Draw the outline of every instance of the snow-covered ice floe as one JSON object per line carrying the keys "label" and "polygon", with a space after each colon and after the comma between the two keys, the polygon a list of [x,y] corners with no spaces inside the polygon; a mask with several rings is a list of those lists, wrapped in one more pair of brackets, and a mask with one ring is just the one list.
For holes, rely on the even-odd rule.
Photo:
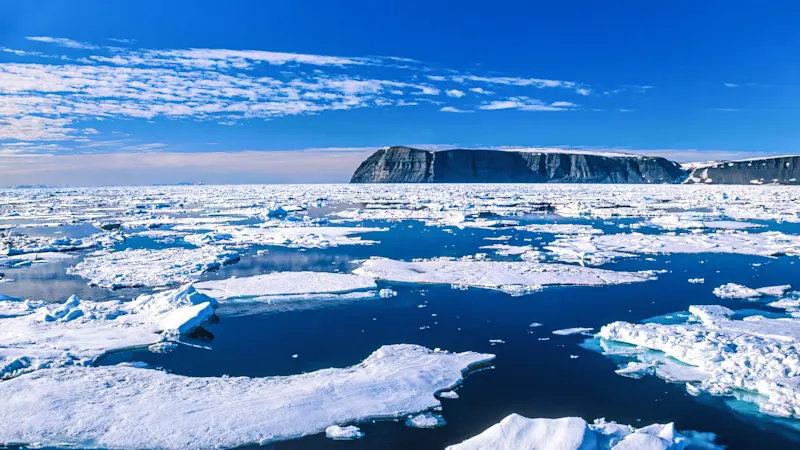
{"label": "snow-covered ice floe", "polygon": [[567,285],[596,286],[640,282],[654,279],[651,272],[630,272],[614,271],[561,264],[541,263],[531,261],[515,262],[460,260],[442,258],[409,262],[377,257],[373,257],[354,270],[355,274],[378,279],[406,283],[447,284],[457,286],[468,286],[493,289],[499,289],[511,294],[521,294],[538,290],[547,285]]}
{"label": "snow-covered ice floe", "polygon": [[[719,305],[690,306],[691,317],[687,323],[673,324],[616,322],[602,327],[597,336],[612,343],[621,343],[637,346],[619,349],[605,344],[605,353],[627,356],[639,360],[623,368],[625,373],[653,373],[670,381],[685,382],[688,392],[695,394],[703,393],[738,397],[754,403],[765,413],[778,416],[800,418],[800,318],[768,318],[761,316],[750,316],[740,320],[731,319],[735,312]],[[648,359],[648,350],[662,352],[667,357],[659,360]]]}
{"label": "snow-covered ice floe", "polygon": [[167,248],[154,250],[142,249],[97,254],[88,257],[67,271],[70,274],[78,275],[89,280],[89,284],[112,289],[130,287],[154,287],[171,285],[190,281],[207,271],[238,260],[240,254],[220,246],[208,246],[194,249],[178,248]]}
{"label": "snow-covered ice floe", "polygon": [[240,227],[231,226],[218,228],[213,232],[185,236],[184,240],[195,245],[219,244],[242,245],[267,245],[284,246],[292,248],[322,248],[349,245],[369,245],[378,243],[377,241],[363,239],[354,235],[366,233],[386,231],[386,228],[346,227],[311,227],[307,226],[297,227],[279,227],[275,226],[255,227]]}
{"label": "snow-covered ice floe", "polygon": [[554,254],[557,260],[573,262],[583,262],[593,265],[603,264],[619,258],[630,257],[640,254],[699,253],[726,253],[768,257],[781,256],[800,256],[800,236],[774,232],[751,233],[743,232],[724,232],[707,234],[663,234],[659,235],[635,233],[614,234],[558,239],[544,248]]}
{"label": "snow-covered ice floe", "polygon": [[154,370],[126,366],[76,367],[43,370],[0,383],[0,424],[0,443],[34,443],[41,446],[70,445],[118,449],[123,448],[227,448],[251,444],[264,444],[325,432],[331,425],[350,424],[373,419],[398,418],[439,407],[440,403],[434,394],[457,386],[468,368],[493,360],[493,355],[470,352],[458,353],[434,351],[415,345],[402,344],[381,347],[361,363],[350,367],[325,369],[298,375],[259,378],[241,377],[187,377]]}
{"label": "snow-covered ice floe", "polygon": [[197,292],[190,284],[180,288],[149,295],[142,295],[130,302],[111,301],[103,302],[86,302],[73,296],[63,303],[46,303],[38,301],[4,300],[0,302],[0,379],[12,378],[24,373],[47,368],[74,365],[91,365],[99,358],[109,352],[127,348],[147,346],[191,331],[202,324],[213,314],[217,304],[216,300]]}
{"label": "snow-covered ice floe", "polygon": [[253,276],[220,280],[203,281],[195,284],[196,289],[223,302],[232,301],[246,301],[275,302],[305,300],[327,300],[388,297],[393,295],[391,290],[379,291],[373,278],[350,274],[302,271],[304,272],[278,272]]}
{"label": "snow-covered ice floe", "polygon": [[343,427],[336,425],[331,425],[325,429],[325,433],[327,438],[334,440],[355,440],[364,437],[364,433],[357,427],[352,425]]}
{"label": "snow-covered ice floe", "polygon": [[557,330],[553,330],[552,334],[564,336],[576,334],[581,334],[590,333],[594,328],[578,327],[573,328],[569,328]]}
{"label": "snow-covered ice floe", "polygon": [[675,430],[674,424],[654,424],[639,428],[598,419],[591,424],[579,417],[568,417],[556,419],[542,418],[530,419],[517,414],[512,414],[483,432],[461,443],[447,447],[448,450],[638,450],[723,449],[714,444],[715,434],[689,431],[681,433]]}
{"label": "snow-covered ice floe", "polygon": [[713,294],[721,298],[733,298],[740,299],[757,298],[767,296],[777,297],[782,295],[791,289],[791,285],[782,285],[757,288],[756,289],[733,283],[728,283],[714,289]]}

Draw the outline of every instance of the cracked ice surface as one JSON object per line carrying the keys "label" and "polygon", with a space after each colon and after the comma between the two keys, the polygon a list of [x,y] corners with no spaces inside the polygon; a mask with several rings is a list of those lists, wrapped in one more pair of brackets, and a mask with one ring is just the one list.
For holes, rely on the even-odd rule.
{"label": "cracked ice surface", "polygon": [[105,302],[84,302],[73,296],[63,303],[54,304],[34,301],[8,300],[0,301],[0,312],[10,313],[6,317],[0,316],[0,379],[11,378],[24,373],[47,368],[74,365],[90,365],[103,355],[111,351],[125,348],[146,346],[160,341],[166,337],[189,332],[204,322],[212,315],[217,304],[216,300],[195,291],[191,284],[180,288],[151,295],[143,295],[130,302],[109,301]]}
{"label": "cracked ice surface", "polygon": [[734,312],[722,306],[712,305],[708,306],[690,306],[693,321],[685,324],[671,325],[653,323],[639,324],[617,322],[604,326],[596,336],[609,341],[619,342],[661,352],[679,362],[698,368],[708,374],[699,382],[686,384],[690,393],[708,393],[714,395],[736,395],[741,392],[760,394],[746,397],[750,401],[755,402],[762,412],[774,415],[800,418],[800,319],[794,318],[771,319],[760,316],[751,316],[739,321],[731,319]]}
{"label": "cracked ice surface", "polygon": [[703,253],[725,253],[769,257],[785,255],[792,256],[800,256],[800,236],[774,232],[753,233],[739,232],[725,232],[708,234],[654,235],[637,233],[600,235],[596,236],[558,239],[544,248],[554,253],[557,259],[570,262],[581,261],[594,265],[604,264],[618,258],[630,257],[636,254]]}
{"label": "cracked ice surface", "polygon": [[206,246],[194,249],[172,248],[153,250],[140,249],[91,255],[76,265],[68,269],[67,273],[81,276],[89,280],[89,284],[113,289],[128,287],[154,287],[171,285],[191,281],[206,271],[216,268],[222,265],[236,261],[239,257],[238,253],[219,246]]}
{"label": "cracked ice surface", "polygon": [[650,272],[630,272],[614,271],[561,264],[540,263],[531,261],[513,262],[458,260],[443,258],[409,262],[377,257],[373,257],[354,270],[355,274],[384,280],[407,283],[447,284],[461,286],[470,286],[493,289],[500,289],[506,292],[515,293],[520,290],[537,290],[546,285],[572,285],[595,286],[640,282],[654,279]]}
{"label": "cracked ice surface", "polygon": [[556,419],[542,418],[530,419],[517,414],[512,414],[483,432],[461,443],[447,447],[447,450],[608,450],[682,450],[697,445],[695,448],[720,449],[724,447],[714,445],[715,436],[709,433],[685,432],[685,435],[676,431],[673,424],[654,424],[639,428],[598,419],[591,424],[578,417],[569,417]]}
{"label": "cracked ice surface", "polygon": [[170,449],[235,447],[253,443],[264,444],[323,432],[331,425],[351,423],[377,418],[397,418],[441,406],[434,393],[452,388],[461,382],[464,371],[477,364],[492,360],[494,355],[470,352],[456,353],[434,351],[415,345],[401,344],[381,347],[361,363],[350,367],[326,369],[298,375],[260,378],[238,377],[186,377],[153,370],[122,366],[51,369],[25,375],[0,384],[0,424],[0,443],[34,443],[45,446],[66,444],[107,448],[157,448]]}

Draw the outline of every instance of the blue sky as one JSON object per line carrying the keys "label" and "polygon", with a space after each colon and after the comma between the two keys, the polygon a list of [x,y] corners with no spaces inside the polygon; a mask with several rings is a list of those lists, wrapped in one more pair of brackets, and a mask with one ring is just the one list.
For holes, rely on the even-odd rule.
{"label": "blue sky", "polygon": [[0,167],[1,185],[22,183],[73,184],[141,183],[177,181],[230,182],[344,182],[357,163],[376,147],[403,144],[437,148],[526,146],[610,148],[665,155],[684,160],[795,153],[800,143],[797,102],[800,97],[800,6],[794,2],[721,1],[425,2],[330,1],[285,1],[167,2],[49,1],[5,1],[0,6]]}

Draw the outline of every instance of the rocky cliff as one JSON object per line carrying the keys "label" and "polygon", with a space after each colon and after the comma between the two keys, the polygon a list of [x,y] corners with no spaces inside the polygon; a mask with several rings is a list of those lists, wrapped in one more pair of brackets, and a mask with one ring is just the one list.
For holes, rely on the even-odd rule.
{"label": "rocky cliff", "polygon": [[800,156],[782,156],[775,157],[736,161],[724,161],[711,163],[693,164],[684,165],[687,171],[686,183],[727,184],[800,184]]}
{"label": "rocky cliff", "polygon": [[461,150],[429,151],[405,147],[389,147],[378,150],[360,165],[351,179],[352,183],[571,183],[673,183],[681,181],[685,174],[678,164],[663,158],[631,155],[554,152],[480,150]]}

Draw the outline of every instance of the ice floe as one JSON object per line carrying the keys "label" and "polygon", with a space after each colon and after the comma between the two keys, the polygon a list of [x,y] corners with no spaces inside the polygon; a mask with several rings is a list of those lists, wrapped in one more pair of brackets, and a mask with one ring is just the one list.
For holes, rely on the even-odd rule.
{"label": "ice floe", "polygon": [[677,215],[667,215],[653,218],[645,222],[644,225],[655,226],[663,229],[672,230],[684,229],[688,230],[709,229],[740,230],[763,227],[762,225],[750,222],[728,221],[723,220],[701,221]]}
{"label": "ice floe", "polygon": [[406,283],[447,284],[457,286],[469,286],[501,290],[511,294],[523,293],[537,290],[548,285],[571,285],[594,286],[640,282],[654,279],[651,272],[630,272],[614,271],[561,264],[541,263],[528,261],[513,262],[458,260],[443,258],[408,262],[376,257],[373,257],[354,270],[354,274],[385,280]]}
{"label": "ice floe", "polygon": [[755,289],[734,283],[728,283],[714,289],[713,294],[721,298],[730,298],[741,299],[756,298],[764,296],[772,296],[776,297],[782,295],[786,292],[791,289],[791,285],[783,285],[764,287]]}
{"label": "ice floe", "polygon": [[428,412],[410,416],[405,420],[405,425],[414,428],[434,428],[444,426],[446,422],[443,417],[439,414]]}
{"label": "ice floe", "polygon": [[569,328],[557,330],[553,330],[552,334],[564,336],[576,334],[584,334],[593,331],[593,328],[577,327],[573,328]]}
{"label": "ice floe", "polygon": [[82,301],[73,295],[64,303],[48,303],[32,301],[0,300],[0,379],[11,378],[27,372],[53,367],[76,365],[89,365],[108,352],[126,348],[147,346],[183,333],[188,333],[204,322],[212,315],[217,304],[216,300],[197,292],[191,285],[150,295],[142,295],[130,302],[111,301],[101,302]]}
{"label": "ice floe", "polygon": [[420,346],[403,344],[381,347],[361,363],[350,367],[326,369],[297,375],[260,378],[240,377],[187,377],[155,370],[124,366],[78,367],[42,370],[0,383],[0,423],[0,443],[28,443],[44,446],[69,445],[117,449],[126,448],[227,448],[251,444],[264,444],[325,432],[330,426],[383,418],[400,418],[441,406],[435,392],[450,389],[460,383],[466,369],[493,359],[493,355],[468,352],[461,353],[435,352]]}
{"label": "ice floe", "polygon": [[376,244],[378,241],[362,239],[354,235],[375,232],[386,231],[386,228],[346,227],[280,227],[276,226],[258,227],[230,227],[220,227],[209,233],[195,234],[184,237],[184,240],[196,245],[221,244],[240,245],[269,245],[284,246],[292,248],[322,248],[346,245],[367,245]]}
{"label": "ice floe", "polygon": [[690,372],[692,380],[687,385],[688,392],[744,397],[758,406],[762,412],[779,416],[800,418],[800,318],[768,318],[761,316],[750,316],[740,320],[732,319],[734,311],[719,305],[690,306],[690,321],[682,324],[635,323],[617,322],[602,327],[597,336],[608,341],[638,346],[638,352],[625,348],[621,352],[606,346],[606,353],[636,355],[645,350],[661,351],[669,360],[680,362],[659,372],[659,361],[650,361],[656,369],[655,374],[676,381],[687,381],[683,368]]}
{"label": "ice floe", "polygon": [[195,284],[197,290],[221,301],[264,301],[269,302],[318,299],[323,300],[348,298],[347,294],[361,293],[366,298],[390,297],[396,294],[390,289],[377,290],[377,285],[373,278],[350,274],[323,272],[278,272],[247,277],[241,277],[218,280],[203,281]]}
{"label": "ice floe", "polygon": [[89,256],[75,266],[68,269],[68,273],[78,275],[89,280],[89,284],[112,289],[131,287],[151,287],[164,286],[187,282],[195,279],[204,272],[235,261],[239,259],[238,253],[219,246],[207,246],[194,249],[178,248],[167,248],[154,250],[146,249],[128,249],[124,251],[97,254]]}
{"label": "ice floe", "polygon": [[793,256],[800,256],[800,236],[774,232],[759,233],[733,232],[682,235],[668,234],[657,235],[636,233],[612,234],[584,237],[558,239],[544,248],[553,253],[558,260],[573,262],[585,262],[592,265],[598,265],[620,258],[629,257],[639,254],[700,253],[726,253],[770,257],[786,255]]}
{"label": "ice floe", "polygon": [[715,435],[708,433],[685,432],[683,435],[675,430],[674,424],[654,424],[639,428],[598,419],[591,424],[578,417],[569,417],[556,419],[542,418],[530,419],[517,414],[512,414],[483,432],[461,443],[447,447],[447,450],[628,450],[681,450],[694,448],[699,449],[720,449],[724,447],[714,445]]}
{"label": "ice floe", "polygon": [[347,426],[343,427],[336,425],[331,425],[325,429],[325,433],[327,438],[334,440],[355,440],[364,437],[364,433],[356,426]]}

